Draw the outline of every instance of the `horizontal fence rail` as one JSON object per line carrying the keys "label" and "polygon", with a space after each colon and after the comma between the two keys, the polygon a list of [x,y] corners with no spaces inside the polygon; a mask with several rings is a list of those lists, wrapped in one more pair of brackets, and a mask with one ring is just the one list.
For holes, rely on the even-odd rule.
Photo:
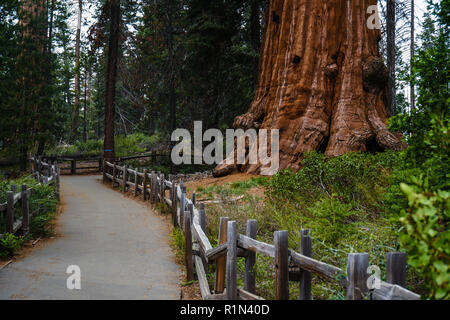
{"label": "horizontal fence rail", "polygon": [[[387,281],[379,280],[370,291],[367,285],[368,275],[368,253],[352,253],[348,255],[348,265],[345,271],[339,268],[312,258],[311,245],[311,229],[301,230],[300,252],[288,249],[288,231],[275,231],[274,236],[274,244],[269,244],[256,240],[256,220],[248,220],[246,226],[246,235],[237,233],[236,221],[231,221],[226,217],[220,218],[218,246],[213,247],[206,234],[206,214],[204,204],[196,205],[195,194],[190,200],[186,195],[186,189],[181,182],[178,186],[172,179],[171,174],[166,181],[164,174],[135,169],[104,161],[103,166],[103,183],[110,182],[112,187],[120,187],[122,192],[133,191],[135,196],[141,195],[145,201],[149,200],[152,204],[165,203],[171,210],[173,226],[181,228],[185,238],[185,261],[187,282],[194,280],[194,270],[197,277],[202,297],[207,300],[259,300],[264,299],[256,295],[256,279],[254,269],[257,253],[274,258],[276,300],[289,299],[289,281],[300,281],[299,300],[311,300],[311,274],[333,281],[345,288],[347,292],[346,298],[350,300],[358,300],[366,298],[381,300],[415,300],[420,299],[419,295],[410,291],[405,288],[406,260],[404,253],[388,253],[386,263]],[[237,282],[237,258],[245,258],[244,288],[238,288]],[[216,265],[214,288],[210,288],[207,276],[210,262]]]}

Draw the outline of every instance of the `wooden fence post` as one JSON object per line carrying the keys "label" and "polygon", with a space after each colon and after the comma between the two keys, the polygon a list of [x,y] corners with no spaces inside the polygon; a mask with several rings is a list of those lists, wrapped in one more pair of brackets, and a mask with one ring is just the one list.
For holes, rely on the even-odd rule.
{"label": "wooden fence post", "polygon": [[75,159],[71,159],[71,173],[72,175],[76,174],[76,161]]}
{"label": "wooden fence post", "polygon": [[7,191],[6,194],[7,205],[6,216],[6,232],[11,233],[13,232],[14,216],[14,192],[12,191]]}
{"label": "wooden fence post", "polygon": [[[223,293],[225,285],[226,263],[226,256],[222,256],[216,260],[216,265],[215,288],[215,293]],[[219,231],[218,240],[219,245],[227,243],[228,224],[229,218],[227,217],[220,217]]]}
{"label": "wooden fence post", "polygon": [[195,208],[196,206],[196,194],[197,193],[193,192],[192,197],[192,202],[194,206]]}
{"label": "wooden fence post", "polygon": [[186,271],[187,281],[191,281],[194,280],[193,264],[192,249],[192,244],[191,223],[191,215],[189,211],[186,211],[184,217],[184,222],[185,250],[185,257]]}
{"label": "wooden fence post", "polygon": [[162,181],[161,176],[161,172],[158,172],[156,181],[157,185],[156,190],[156,199],[157,203],[160,203],[161,201],[161,183]]}
{"label": "wooden fence post", "polygon": [[[245,263],[244,286],[244,290],[245,290],[251,293],[256,293],[256,278],[255,269],[256,257],[256,253],[248,250],[248,254],[245,259]],[[253,239],[256,239],[257,227],[257,221],[253,219],[248,219],[246,225],[246,236]]]}
{"label": "wooden fence post", "polygon": [[21,187],[21,191],[22,217],[22,231],[24,236],[28,234],[29,232],[29,201],[27,187],[24,183]]}
{"label": "wooden fence post", "polygon": [[124,164],[123,168],[122,185],[122,192],[126,193],[127,183],[126,185],[127,179],[127,168],[125,164]]}
{"label": "wooden fence post", "polygon": [[113,162],[113,166],[112,181],[112,188],[114,188],[115,181],[116,171],[116,167],[115,162]]}
{"label": "wooden fence post", "polygon": [[390,252],[386,254],[386,270],[387,282],[389,283],[398,285],[405,288],[406,282],[406,253],[400,252]]}
{"label": "wooden fence post", "polygon": [[288,250],[288,231],[282,230],[284,231],[275,231],[274,235],[275,257],[275,278],[276,296],[276,300],[289,300],[289,289]]}
{"label": "wooden fence post", "polygon": [[153,203],[153,197],[154,185],[153,170],[150,174],[149,179],[150,179],[149,184],[150,189],[149,196],[150,203]]}
{"label": "wooden fence post", "polygon": [[11,190],[14,194],[17,193],[17,186],[14,184],[11,185]]}
{"label": "wooden fence post", "polygon": [[237,238],[236,221],[229,221],[227,229],[227,249],[226,272],[226,294],[228,300],[237,300]]}
{"label": "wooden fence post", "polygon": [[369,257],[368,253],[351,253],[348,255],[347,274],[348,279],[347,296],[347,300],[362,300],[365,294],[368,291],[367,286],[367,280],[368,276],[367,273]]}
{"label": "wooden fence post", "polygon": [[103,174],[103,178],[102,179],[104,180],[102,180],[104,184],[106,181],[106,169],[107,167],[105,163],[105,161],[107,160],[103,159],[103,171],[102,169]]}
{"label": "wooden fence post", "polygon": [[146,201],[147,199],[147,169],[143,169],[143,200]]}
{"label": "wooden fence post", "polygon": [[56,195],[58,202],[60,199],[60,168],[58,167],[56,167],[56,172],[55,176],[56,182],[55,180],[56,186]]}
{"label": "wooden fence post", "polygon": [[165,202],[164,197],[165,199],[165,176],[163,172],[160,176],[160,195],[161,193],[160,199],[163,204]]}
{"label": "wooden fence post", "polygon": [[[157,173],[154,172],[152,175],[153,176],[152,191],[152,195],[153,203],[157,203]],[[184,224],[184,220],[183,219],[182,224]]]}
{"label": "wooden fence post", "polygon": [[138,168],[135,168],[135,175],[134,184],[135,182],[134,191],[134,196],[136,197],[138,193]]}
{"label": "wooden fence post", "polygon": [[[199,223],[202,230],[205,234],[206,236],[206,216],[205,205],[202,203],[200,203],[198,212],[199,214]],[[208,261],[203,254],[202,256],[201,254],[202,263],[204,267],[205,270],[208,270]]]}
{"label": "wooden fence post", "polygon": [[172,187],[171,191],[172,201],[172,205],[171,209],[172,213],[172,218],[174,227],[177,227],[178,223],[177,218],[177,201],[178,203],[177,196],[177,187],[174,180],[172,178]]}
{"label": "wooden fence post", "polygon": [[154,174],[154,190],[153,194],[154,198],[154,202],[157,203],[159,202],[159,196],[158,198],[159,190],[159,186],[158,182],[159,172]]}
{"label": "wooden fence post", "polygon": [[[311,300],[311,272],[302,269],[300,272],[300,281],[299,300]],[[301,254],[308,257],[312,257],[312,246],[311,233],[311,229],[301,229],[300,255]]]}
{"label": "wooden fence post", "polygon": [[[156,202],[155,197],[156,181],[156,173],[152,172],[151,179],[152,179],[151,188],[151,202],[154,203]],[[181,222],[184,223],[184,221]]]}
{"label": "wooden fence post", "polygon": [[183,228],[184,228],[184,226],[182,222],[184,221],[184,214],[186,206],[186,189],[183,185],[182,188],[182,195],[180,203],[180,223]]}
{"label": "wooden fence post", "polygon": [[160,172],[157,172],[155,179],[155,199],[156,203],[159,203],[160,201],[160,174],[161,176]]}

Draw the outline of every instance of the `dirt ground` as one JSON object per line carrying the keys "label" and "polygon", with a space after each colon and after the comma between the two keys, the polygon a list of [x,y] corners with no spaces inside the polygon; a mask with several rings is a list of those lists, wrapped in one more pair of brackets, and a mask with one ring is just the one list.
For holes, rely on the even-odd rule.
{"label": "dirt ground", "polygon": [[186,187],[187,193],[190,197],[194,191],[195,192],[198,187],[202,187],[204,188],[215,185],[224,185],[224,184],[248,180],[256,176],[245,173],[238,173],[218,178],[211,177],[207,178],[204,178],[184,183]]}

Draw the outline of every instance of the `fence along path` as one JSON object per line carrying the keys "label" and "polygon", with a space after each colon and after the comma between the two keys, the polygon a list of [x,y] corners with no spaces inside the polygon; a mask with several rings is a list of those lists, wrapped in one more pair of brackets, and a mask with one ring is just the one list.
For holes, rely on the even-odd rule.
{"label": "fence along path", "polygon": [[[23,237],[29,233],[29,224],[32,214],[29,209],[29,200],[32,192],[32,188],[28,188],[25,184],[21,186],[21,189],[19,193],[16,185],[11,185],[11,191],[6,191],[6,202],[1,204],[0,205],[0,214],[4,214],[5,228],[5,233],[17,234],[20,230]],[[50,164],[43,162],[38,158],[30,158],[30,169],[33,178],[43,184],[54,184],[56,188],[56,195],[59,200],[60,170],[55,164]],[[18,203],[20,203],[21,209],[21,217],[16,217],[14,213],[15,212],[15,208]],[[0,234],[0,238],[4,238],[4,234]]]}
{"label": "fence along path", "polygon": [[[236,221],[231,221],[226,217],[220,218],[218,246],[213,248],[206,234],[206,213],[204,204],[196,205],[195,193],[190,200],[186,195],[186,188],[181,184],[177,185],[169,176],[169,180],[165,180],[164,174],[137,170],[104,161],[103,168],[103,182],[111,181],[112,187],[120,186],[123,192],[133,190],[135,196],[142,195],[144,200],[148,200],[152,203],[165,203],[171,210],[174,227],[180,226],[185,238],[185,264],[187,281],[194,280],[194,266],[203,300],[262,300],[263,298],[256,295],[256,280],[254,270],[256,259],[256,253],[274,258],[276,300],[289,300],[289,281],[300,281],[299,300],[311,300],[311,273],[336,282],[347,290],[346,298],[350,300],[358,300],[368,297],[377,300],[420,300],[419,295],[404,288],[406,276],[406,257],[404,253],[394,252],[388,253],[386,263],[387,281],[379,280],[377,289],[369,290],[367,286],[369,257],[367,253],[349,253],[346,272],[339,268],[312,258],[310,229],[302,230],[300,253],[288,248],[288,231],[278,231],[274,232],[274,244],[269,244],[256,240],[257,220],[248,220],[246,226],[246,234],[237,234]],[[237,258],[245,258],[244,288],[238,288],[237,282]],[[207,277],[209,263],[216,263],[214,290],[210,288]]]}

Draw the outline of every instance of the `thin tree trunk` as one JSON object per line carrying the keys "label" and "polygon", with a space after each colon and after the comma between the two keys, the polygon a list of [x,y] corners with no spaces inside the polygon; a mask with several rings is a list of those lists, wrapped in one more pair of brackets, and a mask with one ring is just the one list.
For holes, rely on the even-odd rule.
{"label": "thin tree trunk", "polygon": [[392,114],[394,115],[396,110],[396,100],[395,77],[395,50],[396,52],[395,39],[396,26],[395,19],[396,21],[395,4],[395,0],[387,0],[386,17],[387,21],[386,25],[387,35],[387,66],[389,71],[388,92],[389,90],[388,99],[388,105],[390,109]]}
{"label": "thin tree trunk", "polygon": [[106,94],[105,115],[104,138],[104,159],[111,162],[115,160],[114,141],[114,127],[115,105],[115,101],[117,69],[119,37],[120,17],[120,0],[110,0],[110,27],[107,71]]}
{"label": "thin tree trunk", "polygon": [[86,142],[87,140],[87,81],[88,73],[86,68],[85,70],[84,89],[84,99],[83,118],[83,141]]}
{"label": "thin tree trunk", "polygon": [[[410,51],[410,74],[412,78],[413,72],[413,65],[415,50],[415,5],[414,0],[411,0],[411,30]],[[410,100],[411,110],[415,110],[416,106],[415,105],[415,92],[414,81],[411,77],[410,84]]]}
{"label": "thin tree trunk", "polygon": [[52,43],[53,27],[53,23],[55,4],[55,0],[53,0],[51,1],[50,14],[50,19],[48,33],[48,42],[47,51],[49,55],[51,54],[52,50]]}
{"label": "thin tree trunk", "polygon": [[[376,0],[361,0],[357,1],[339,0],[318,1],[302,0],[270,0],[269,17],[261,53],[261,58],[258,84],[253,101],[248,112],[236,118],[233,127],[241,128],[279,129],[280,169],[291,168],[298,171],[305,151],[318,150],[325,151],[326,156],[337,156],[347,152],[389,149],[401,150],[405,145],[400,138],[387,130],[386,121],[390,113],[387,107],[387,89],[388,71],[379,52],[378,40],[381,35],[380,30],[367,28],[367,7],[378,4]],[[223,162],[215,168],[213,173],[217,176],[228,174],[239,167]],[[245,164],[238,168],[244,172],[259,174],[263,164],[248,164],[248,156]],[[249,146],[248,154],[258,152],[255,144]],[[236,155],[231,153],[227,160],[233,161]]]}
{"label": "thin tree trunk", "polygon": [[170,116],[170,129],[172,133],[176,128],[176,107],[175,86],[175,76],[174,59],[173,36],[173,25],[172,21],[173,17],[172,18],[173,12],[173,0],[169,0],[168,21],[168,48],[169,70],[169,94]]}
{"label": "thin tree trunk", "polygon": [[78,127],[79,127],[79,121],[80,99],[80,94],[81,90],[80,77],[81,73],[80,66],[80,56],[81,34],[82,7],[82,0],[78,0],[78,6],[77,29],[76,33],[75,56],[75,92],[74,103],[72,113],[72,122],[70,136],[70,140],[73,141],[76,139]]}
{"label": "thin tree trunk", "polygon": [[101,137],[101,113],[100,90],[100,74],[99,61],[97,60],[97,103],[97,138],[100,139]]}

